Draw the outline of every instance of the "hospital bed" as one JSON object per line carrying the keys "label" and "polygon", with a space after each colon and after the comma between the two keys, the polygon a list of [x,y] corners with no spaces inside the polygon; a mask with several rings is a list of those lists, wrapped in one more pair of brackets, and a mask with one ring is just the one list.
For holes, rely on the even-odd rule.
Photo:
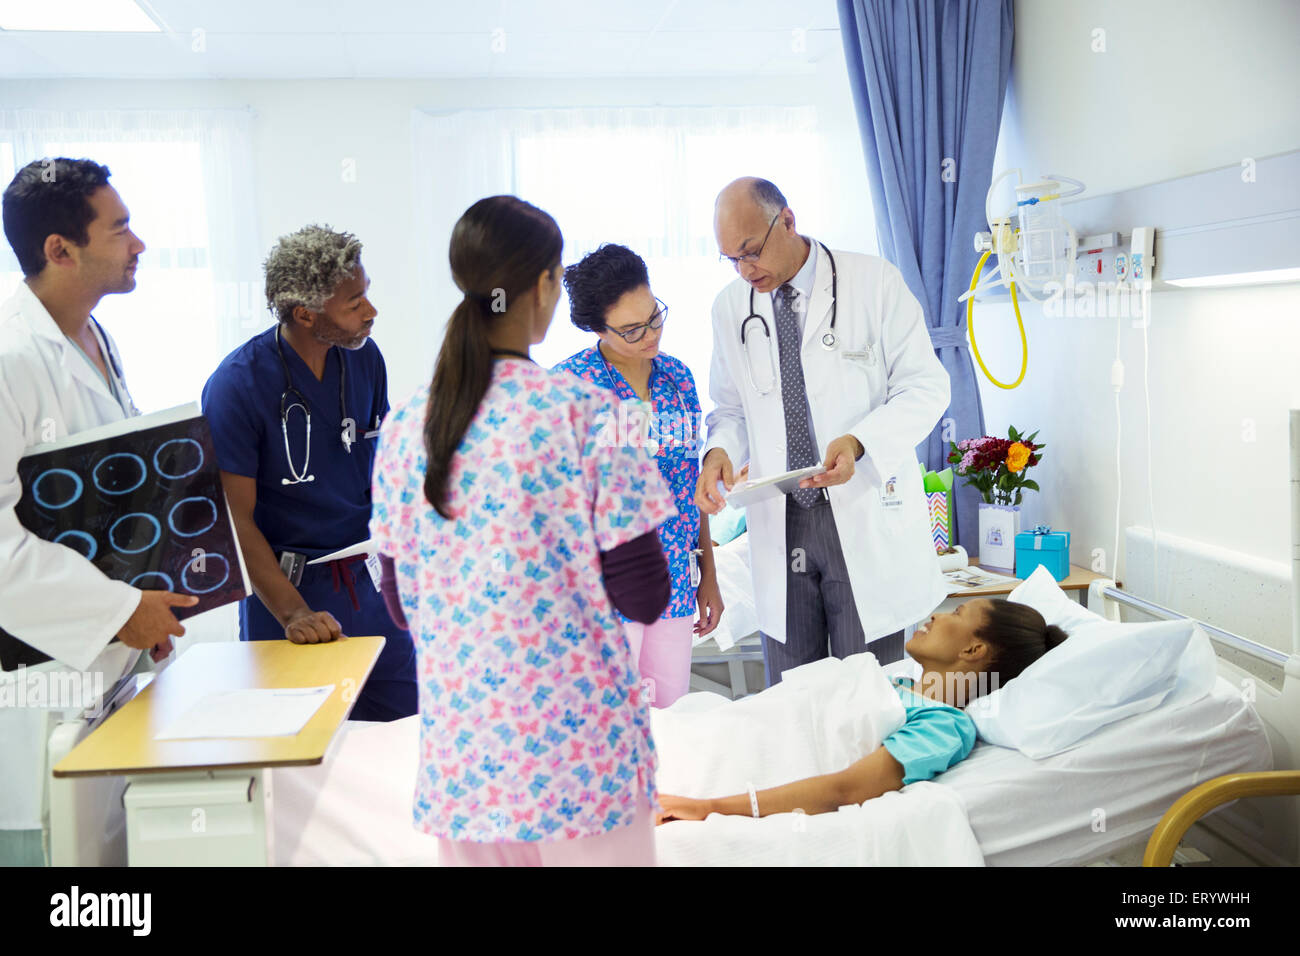
{"label": "hospital bed", "polygon": [[[1161,706],[1107,726],[1070,751],[1036,761],[1016,751],[980,742],[969,758],[934,781],[958,795],[986,865],[1073,865],[1133,860],[1171,807],[1192,789],[1226,777],[1296,768],[1300,747],[1300,658],[1203,623],[1218,656],[1219,676],[1211,694],[1177,709]],[[437,841],[411,828],[411,800],[417,767],[418,717],[389,724],[346,723],[322,765],[272,772],[270,859],[280,865],[437,865]],[[1187,840],[1218,862],[1294,865],[1300,858],[1300,801],[1290,795],[1239,800],[1196,824]],[[1102,580],[1093,584],[1087,606],[1113,620],[1123,613],[1170,619],[1182,616]],[[1163,825],[1177,844],[1183,822]],[[72,863],[74,854],[62,853],[55,859]]]}
{"label": "hospital bed", "polygon": [[[1040,760],[981,742],[968,759],[935,780],[958,795],[987,865],[1076,865],[1113,861],[1140,852],[1163,815],[1181,796],[1201,784],[1224,776],[1294,766],[1292,743],[1300,737],[1300,729],[1286,722],[1300,712],[1300,669],[1290,656],[1205,625],[1217,651],[1244,654],[1277,670],[1251,701],[1242,692],[1236,666],[1224,661],[1212,693],[1180,708],[1159,707],[1107,726],[1070,751]],[[373,864],[437,865],[436,841],[409,828],[410,802],[416,768],[418,720],[411,719],[391,725],[352,724],[327,766],[276,773],[276,861],[283,865]],[[1222,809],[1196,828],[1229,839],[1249,861],[1278,863],[1295,850],[1295,803],[1263,832],[1240,801],[1237,807]],[[1105,580],[1094,585],[1089,603],[1116,617],[1120,607],[1139,609],[1154,617],[1180,616],[1128,594]]]}

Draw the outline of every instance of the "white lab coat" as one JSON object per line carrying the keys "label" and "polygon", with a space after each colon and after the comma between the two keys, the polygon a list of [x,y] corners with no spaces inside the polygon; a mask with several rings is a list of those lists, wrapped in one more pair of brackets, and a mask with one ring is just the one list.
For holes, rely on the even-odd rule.
{"label": "white lab coat", "polygon": [[[947,596],[930,533],[927,507],[915,450],[946,411],[950,397],[949,376],[933,351],[920,306],[895,266],[878,257],[833,250],[838,276],[837,348],[828,352],[820,341],[830,327],[832,274],[829,259],[820,248],[802,339],[803,371],[821,464],[829,441],[851,433],[865,450],[849,482],[827,489],[865,638],[869,642],[922,620]],[[770,294],[754,293],[754,308],[771,330],[770,346],[757,319],[748,324],[746,340],[752,352],[756,387],[773,386],[762,396],[750,383],[740,340],[740,325],[749,312],[749,285],[739,277],[717,295],[712,314],[714,342],[709,391],[716,408],[708,415],[705,454],[715,446],[725,449],[737,471],[748,460],[751,479],[786,471],[785,425],[775,324]],[[746,510],[758,624],[764,633],[784,643],[786,636],[786,574],[791,557],[785,542],[785,498],[755,503]],[[902,504],[887,508],[882,501],[883,484],[893,478]]]}
{"label": "white lab coat", "polygon": [[[73,549],[38,538],[21,526],[14,511],[23,491],[17,472],[18,459],[32,446],[138,414],[120,378],[114,377],[125,404],[116,401],[106,383],[76,350],[26,283],[20,283],[15,293],[0,307],[0,626],[55,660],[17,672],[0,672],[2,700],[21,701],[30,696],[15,689],[14,681],[38,679],[65,688],[75,684],[65,678],[79,671],[85,686],[101,685],[106,692],[135,664],[140,652],[110,641],[139,605],[141,592],[125,583],[111,580]],[[32,829],[40,827],[46,738],[58,711],[29,706],[0,708],[0,829]],[[105,346],[116,359],[116,346],[105,332]]]}

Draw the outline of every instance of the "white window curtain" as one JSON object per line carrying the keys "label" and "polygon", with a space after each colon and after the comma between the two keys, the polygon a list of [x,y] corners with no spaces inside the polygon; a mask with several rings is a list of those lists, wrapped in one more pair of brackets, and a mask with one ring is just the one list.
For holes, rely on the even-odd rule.
{"label": "white window curtain", "polygon": [[[129,388],[139,408],[147,412],[198,399],[203,385],[222,357],[268,321],[262,300],[251,141],[252,112],[240,110],[147,111],[70,111],[0,110],[0,179],[7,186],[18,168],[43,157],[89,158],[110,167],[111,181],[130,211],[132,227],[148,248],[141,258],[137,288],[129,294],[104,297],[94,314],[117,339]],[[7,297],[22,277],[12,251],[5,242],[0,257],[0,299]]]}
{"label": "white window curtain", "polygon": [[[624,244],[647,260],[652,290],[670,307],[662,348],[691,367],[707,411],[712,302],[719,290],[736,276],[732,266],[720,262],[713,230],[714,197],[721,187],[740,175],[757,175],[774,181],[785,193],[801,230],[832,242],[817,224],[841,223],[833,184],[839,178],[830,137],[820,127],[814,106],[789,107],[611,108],[478,110],[439,114],[417,111],[413,117],[413,160],[422,262],[422,292],[432,340],[439,340],[447,318],[461,295],[450,278],[447,243],[454,223],[468,206],[484,196],[511,192],[553,214],[565,236],[564,263],[570,265],[606,241]],[[596,341],[570,324],[567,299],[561,299],[547,340],[533,354],[548,366]]]}

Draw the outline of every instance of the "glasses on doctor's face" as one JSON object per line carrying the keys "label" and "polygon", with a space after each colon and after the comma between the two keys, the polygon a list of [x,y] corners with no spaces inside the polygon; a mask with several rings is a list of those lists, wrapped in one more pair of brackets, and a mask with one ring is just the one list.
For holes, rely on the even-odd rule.
{"label": "glasses on doctor's face", "polygon": [[718,260],[727,262],[737,269],[743,264],[755,263],[761,256],[776,223],[784,209],[778,211],[772,220],[761,244],[756,252],[733,257],[721,253]]}
{"label": "glasses on doctor's face", "polygon": [[652,329],[656,330],[662,327],[668,312],[668,307],[656,297],[657,310],[646,323],[624,330],[609,328],[607,330],[621,337],[630,344],[636,343],[642,340],[648,330]]}

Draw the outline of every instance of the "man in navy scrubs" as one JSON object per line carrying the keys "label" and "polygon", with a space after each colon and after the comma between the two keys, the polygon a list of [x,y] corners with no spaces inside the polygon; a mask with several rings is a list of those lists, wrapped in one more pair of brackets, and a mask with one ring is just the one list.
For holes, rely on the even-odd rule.
{"label": "man in navy scrubs", "polygon": [[241,640],[287,639],[295,643],[329,642],[347,635],[384,635],[387,642],[350,715],[357,720],[392,720],[416,713],[415,650],[408,632],[394,626],[363,555],[308,567],[305,562],[367,540],[371,503],[371,473],[379,424],[389,410],[385,364],[378,346],[368,339],[377,312],[366,297],[369,281],[360,260],[361,244],[354,236],[313,225],[279,239],[265,263],[267,301],[279,324],[257,335],[226,357],[205,385],[202,400],[254,594],[240,604]]}

